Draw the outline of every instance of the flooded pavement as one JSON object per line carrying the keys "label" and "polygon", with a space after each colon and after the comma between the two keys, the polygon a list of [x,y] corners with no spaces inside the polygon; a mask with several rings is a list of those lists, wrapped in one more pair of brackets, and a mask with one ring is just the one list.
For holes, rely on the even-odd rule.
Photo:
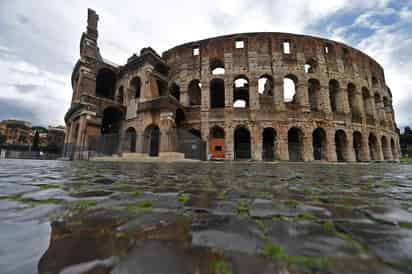
{"label": "flooded pavement", "polygon": [[89,274],[161,273],[184,274],[277,273],[281,274],[318,273],[368,273],[379,274],[412,273],[412,165],[383,164],[203,163],[116,163],[2,160],[0,164],[0,269],[3,274],[57,273],[70,274],[80,273]]}

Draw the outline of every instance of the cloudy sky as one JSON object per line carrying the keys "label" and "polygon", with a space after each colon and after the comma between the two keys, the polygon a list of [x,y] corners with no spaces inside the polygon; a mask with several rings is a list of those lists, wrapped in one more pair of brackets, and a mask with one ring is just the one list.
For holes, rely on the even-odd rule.
{"label": "cloudy sky", "polygon": [[43,126],[62,124],[64,115],[69,106],[71,97],[70,73],[79,56],[79,42],[81,34],[86,29],[87,7],[95,9],[100,16],[99,29],[99,44],[103,57],[123,65],[132,54],[149,45],[160,53],[176,45],[186,42],[219,35],[241,32],[270,31],[289,32],[321,36],[344,42],[367,53],[378,61],[385,69],[387,82],[393,93],[396,115],[399,126],[412,125],[412,0],[287,0],[263,0],[257,1],[229,0],[221,1],[215,0],[203,1],[199,0],[167,1],[153,0],[149,1],[133,0],[94,0],[90,1],[78,0],[65,1],[61,0],[0,0],[0,120],[11,118],[28,120]]}

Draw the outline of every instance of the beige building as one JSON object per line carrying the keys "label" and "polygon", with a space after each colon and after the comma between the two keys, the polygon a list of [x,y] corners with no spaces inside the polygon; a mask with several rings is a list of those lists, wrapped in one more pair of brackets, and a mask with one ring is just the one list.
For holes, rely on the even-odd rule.
{"label": "beige building", "polygon": [[17,120],[4,120],[0,122],[0,134],[6,136],[6,144],[11,145],[31,145],[32,139],[32,126],[30,122],[23,121]]}
{"label": "beige building", "polygon": [[[108,154],[119,154],[128,157],[145,155],[155,157],[191,157],[187,147],[204,146],[210,159],[232,159],[311,161],[315,160],[342,161],[399,160],[399,142],[392,104],[392,94],[386,83],[383,69],[376,61],[360,51],[338,42],[309,36],[281,33],[257,33],[235,34],[187,43],[173,48],[159,55],[151,48],[143,48],[139,55],[134,55],[122,66],[115,65],[102,58],[98,45],[97,14],[89,9],[87,30],[82,36],[80,46],[80,58],[72,73],[73,96],[71,107],[66,115],[67,132],[65,141],[67,157],[82,158],[82,152],[100,149]],[[199,138],[196,144],[186,140]]]}

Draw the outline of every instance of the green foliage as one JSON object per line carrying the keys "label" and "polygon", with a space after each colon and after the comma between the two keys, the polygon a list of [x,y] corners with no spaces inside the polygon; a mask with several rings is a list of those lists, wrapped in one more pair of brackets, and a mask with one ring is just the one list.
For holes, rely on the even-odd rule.
{"label": "green foliage", "polygon": [[223,260],[220,259],[216,261],[214,265],[215,274],[232,274],[231,266],[228,264]]}
{"label": "green foliage", "polygon": [[50,198],[51,199],[41,200],[37,200],[29,198],[24,198],[20,196],[16,195],[18,196],[10,196],[0,197],[0,199],[13,201],[23,203],[28,205],[32,207],[42,205],[52,204],[56,204],[60,201],[59,200]]}
{"label": "green foliage", "polygon": [[333,221],[332,220],[328,220],[326,221],[325,221],[323,225],[326,230],[331,232],[335,232],[335,225]]}
{"label": "green foliage", "polygon": [[286,206],[288,206],[290,208],[296,208],[299,204],[299,202],[295,200],[287,200],[286,202]]}
{"label": "green foliage", "polygon": [[301,221],[315,221],[316,219],[316,218],[312,213],[306,212],[304,213],[302,213],[298,215],[297,219]]}
{"label": "green foliage", "polygon": [[97,205],[97,202],[95,201],[83,200],[85,201],[78,201],[73,203],[72,206],[75,210],[83,211],[84,210],[88,209]]}
{"label": "green foliage", "polygon": [[288,256],[281,246],[275,245],[277,244],[268,243],[264,248],[264,254],[267,258],[274,259],[282,260],[287,259]]}
{"label": "green foliage", "polygon": [[126,208],[127,211],[132,214],[138,214],[151,211],[152,207],[153,207],[153,203],[149,201],[145,201],[135,204],[128,205]]}
{"label": "green foliage", "polygon": [[247,201],[243,200],[239,200],[235,209],[236,214],[240,216],[249,215],[249,205]]}
{"label": "green foliage", "polygon": [[178,201],[183,204],[186,204],[190,199],[190,195],[186,194],[183,194],[178,197]]}

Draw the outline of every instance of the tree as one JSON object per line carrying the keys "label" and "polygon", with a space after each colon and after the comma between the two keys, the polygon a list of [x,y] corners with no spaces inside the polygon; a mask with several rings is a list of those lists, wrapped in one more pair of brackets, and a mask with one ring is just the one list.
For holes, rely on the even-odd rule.
{"label": "tree", "polygon": [[39,131],[36,131],[35,135],[33,139],[32,150],[35,151],[39,151],[40,149],[39,145],[40,141]]}

